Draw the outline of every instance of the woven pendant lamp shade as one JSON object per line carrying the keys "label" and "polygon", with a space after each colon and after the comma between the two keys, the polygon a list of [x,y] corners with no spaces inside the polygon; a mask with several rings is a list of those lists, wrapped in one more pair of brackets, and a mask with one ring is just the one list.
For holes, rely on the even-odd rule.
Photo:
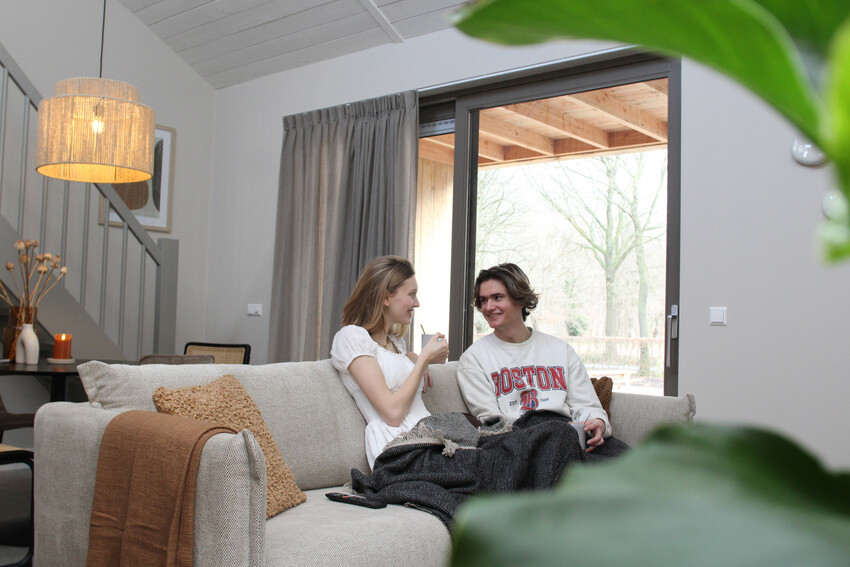
{"label": "woven pendant lamp shade", "polygon": [[72,181],[100,183],[125,183],[143,181],[151,178],[153,171],[155,115],[152,109],[139,103],[138,88],[117,80],[97,78],[71,78],[57,82],[54,96],[43,99],[39,105],[36,162],[36,170],[45,176]]}

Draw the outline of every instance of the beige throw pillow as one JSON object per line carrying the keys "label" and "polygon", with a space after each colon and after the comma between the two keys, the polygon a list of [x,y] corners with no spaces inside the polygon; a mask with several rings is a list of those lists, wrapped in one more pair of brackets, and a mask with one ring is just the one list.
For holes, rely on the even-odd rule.
{"label": "beige throw pillow", "polygon": [[267,519],[279,513],[306,501],[306,495],[297,487],[292,471],[284,460],[257,405],[238,380],[233,375],[225,375],[207,384],[182,388],[170,389],[163,387],[157,388],[153,395],[154,404],[159,412],[174,415],[178,415],[229,426],[238,431],[245,429],[250,430],[263,451],[267,469]]}

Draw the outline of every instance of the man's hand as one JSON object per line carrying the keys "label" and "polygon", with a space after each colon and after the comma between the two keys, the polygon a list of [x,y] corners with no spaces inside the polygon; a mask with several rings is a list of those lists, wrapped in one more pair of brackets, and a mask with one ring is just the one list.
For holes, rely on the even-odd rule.
{"label": "man's hand", "polygon": [[586,452],[591,452],[597,447],[602,445],[604,441],[603,435],[605,431],[605,422],[598,418],[594,418],[585,422],[584,430],[591,433],[592,436],[586,441],[587,447]]}

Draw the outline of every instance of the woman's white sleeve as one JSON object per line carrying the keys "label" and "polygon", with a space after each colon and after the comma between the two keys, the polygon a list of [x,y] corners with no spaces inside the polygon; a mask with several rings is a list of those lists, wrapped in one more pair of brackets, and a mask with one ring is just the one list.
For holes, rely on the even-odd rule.
{"label": "woman's white sleeve", "polygon": [[368,333],[364,328],[352,324],[341,329],[336,334],[333,341],[331,351],[331,357],[334,367],[341,372],[348,372],[348,367],[354,359],[360,356],[370,356],[375,357],[377,353],[377,344],[373,341]]}

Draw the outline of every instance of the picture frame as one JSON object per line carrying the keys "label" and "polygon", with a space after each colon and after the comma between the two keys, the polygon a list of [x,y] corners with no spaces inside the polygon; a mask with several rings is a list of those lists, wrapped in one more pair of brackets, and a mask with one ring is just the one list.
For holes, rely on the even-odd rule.
{"label": "picture frame", "polygon": [[[174,128],[160,125],[155,126],[154,172],[152,178],[144,182],[112,184],[112,187],[124,201],[144,228],[150,231],[170,232],[172,215],[174,156],[176,132]],[[122,226],[123,222],[114,210],[110,210],[109,219],[110,226]],[[105,199],[100,198],[99,223],[103,224],[105,220]]]}

